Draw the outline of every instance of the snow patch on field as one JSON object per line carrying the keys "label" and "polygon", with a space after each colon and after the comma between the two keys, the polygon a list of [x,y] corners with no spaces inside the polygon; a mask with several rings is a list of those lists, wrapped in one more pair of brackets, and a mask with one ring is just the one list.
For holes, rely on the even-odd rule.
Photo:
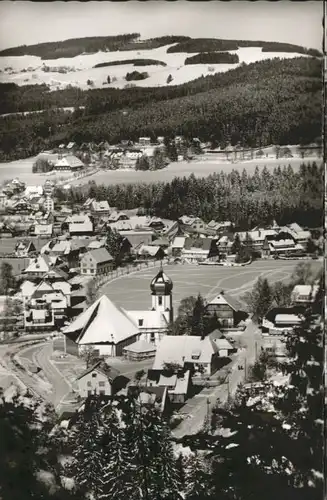
{"label": "snow patch on field", "polygon": [[[236,67],[243,63],[247,64],[267,59],[277,58],[292,58],[301,56],[296,53],[270,52],[262,52],[260,47],[248,47],[228,52],[237,54],[239,58],[239,64],[206,64],[184,65],[185,59],[193,54],[186,53],[166,53],[171,45],[150,50],[106,52],[100,51],[94,54],[85,54],[70,58],[63,58],[52,60],[42,60],[38,57],[32,56],[0,57],[0,83],[12,82],[18,85],[37,84],[48,84],[52,90],[64,88],[70,85],[77,86],[83,89],[94,88],[123,88],[129,83],[139,86],[148,87],[165,86],[169,75],[173,77],[172,85],[182,84],[200,77],[227,71]],[[98,63],[111,62],[127,59],[153,59],[164,62],[167,66],[135,66],[131,64],[100,68],[94,68]],[[126,82],[125,77],[126,73],[135,70],[148,73],[150,78],[135,82]],[[41,71],[42,66],[47,66],[51,68],[67,68],[67,73]],[[116,80],[109,85],[105,83],[108,75]],[[92,87],[86,83],[89,79],[93,82]]]}

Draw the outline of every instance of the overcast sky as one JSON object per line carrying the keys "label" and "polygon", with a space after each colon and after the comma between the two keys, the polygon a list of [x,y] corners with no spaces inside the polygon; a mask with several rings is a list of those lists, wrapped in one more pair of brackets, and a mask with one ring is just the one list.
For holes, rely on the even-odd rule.
{"label": "overcast sky", "polygon": [[294,2],[282,1],[274,3],[264,1],[252,2],[241,1],[225,2],[214,1],[206,3],[181,1],[173,2],[160,1],[143,2],[129,1],[125,3],[97,2],[64,2],[36,3],[25,1],[18,2],[0,1],[0,49],[19,45],[61,40],[71,38],[91,36],[107,36],[125,33],[138,32],[144,38],[165,35],[186,35],[196,37],[209,37],[287,42],[320,49],[322,45],[322,1]]}

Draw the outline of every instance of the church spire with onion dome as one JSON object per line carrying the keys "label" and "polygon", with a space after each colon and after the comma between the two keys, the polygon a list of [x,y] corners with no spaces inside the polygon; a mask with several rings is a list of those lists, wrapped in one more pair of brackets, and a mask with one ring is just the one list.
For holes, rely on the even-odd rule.
{"label": "church spire with onion dome", "polygon": [[150,286],[152,298],[152,309],[163,312],[169,312],[170,323],[173,321],[173,314],[172,295],[173,283],[171,279],[166,275],[161,264],[160,269],[156,276],[152,279]]}

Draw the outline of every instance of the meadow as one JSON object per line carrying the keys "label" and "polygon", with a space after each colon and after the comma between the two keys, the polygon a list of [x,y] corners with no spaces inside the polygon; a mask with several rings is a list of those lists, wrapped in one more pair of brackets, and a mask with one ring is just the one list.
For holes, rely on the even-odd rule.
{"label": "meadow", "polygon": [[[244,169],[249,173],[253,173],[257,165],[261,169],[265,166],[269,169],[290,164],[296,172],[304,160],[300,158],[277,159],[270,157],[267,158],[234,162],[217,159],[207,159],[203,161],[188,161],[173,162],[164,169],[155,171],[115,170],[98,172],[94,175],[70,182],[70,184],[79,185],[87,184],[91,180],[99,184],[103,184],[108,185],[112,184],[135,183],[169,182],[176,177],[187,177],[193,174],[197,177],[206,177],[213,173],[223,171],[227,173],[236,170],[240,172]],[[9,162],[0,163],[0,184],[15,177],[16,177],[28,184],[43,184],[47,179],[56,180],[70,176],[72,174],[62,172],[56,175],[32,174],[32,166],[36,157],[26,159]],[[306,157],[305,162],[316,161],[317,157]]]}
{"label": "meadow", "polygon": [[[240,62],[236,64],[198,64],[184,65],[185,59],[191,55],[187,53],[167,53],[168,45],[156,49],[146,50],[123,51],[107,52],[100,51],[93,54],[85,54],[70,58],[63,58],[52,60],[43,60],[39,57],[33,56],[0,57],[0,83],[14,82],[18,85],[45,84],[49,85],[51,90],[61,89],[71,85],[85,90],[89,88],[124,88],[127,83],[125,79],[126,73],[137,69],[131,64],[118,65],[114,67],[93,67],[98,64],[128,59],[153,59],[161,61],[167,65],[165,67],[156,65],[142,66],[142,70],[148,73],[150,77],[145,80],[134,82],[137,86],[150,87],[165,86],[169,75],[173,77],[171,85],[179,85],[197,78],[211,74],[225,72],[235,68],[244,63],[248,64],[266,59],[299,57],[300,54],[289,52],[262,52],[261,47],[245,47],[229,51],[232,54],[237,54]],[[54,70],[59,68],[67,68],[66,74]],[[41,70],[45,66],[54,69],[48,72]],[[111,78],[111,84],[106,84],[108,74]],[[92,80],[92,85],[87,84],[88,80]]]}

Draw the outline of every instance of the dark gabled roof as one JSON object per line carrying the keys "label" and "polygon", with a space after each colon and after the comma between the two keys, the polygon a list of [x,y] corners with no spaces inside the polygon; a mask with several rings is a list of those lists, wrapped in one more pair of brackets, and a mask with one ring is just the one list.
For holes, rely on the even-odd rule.
{"label": "dark gabled roof", "polygon": [[223,293],[224,297],[227,302],[234,310],[235,311],[240,311],[244,310],[244,306],[242,306],[241,302],[239,302],[236,298],[229,295],[230,294]]}
{"label": "dark gabled roof", "polygon": [[87,253],[91,254],[94,259],[98,265],[99,264],[105,262],[113,261],[113,257],[110,254],[106,248],[102,247],[102,248],[95,249],[93,250],[89,250]]}
{"label": "dark gabled roof", "polygon": [[210,250],[213,242],[218,240],[215,240],[211,238],[186,238],[184,246],[184,248],[188,250],[195,247],[196,248],[200,248],[204,250]]}
{"label": "dark gabled roof", "polygon": [[95,370],[100,372],[106,376],[110,382],[111,382],[119,376],[120,376],[120,372],[114,368],[111,367],[104,362],[100,360],[91,367],[85,370],[82,374],[78,376],[76,380],[79,380]]}

